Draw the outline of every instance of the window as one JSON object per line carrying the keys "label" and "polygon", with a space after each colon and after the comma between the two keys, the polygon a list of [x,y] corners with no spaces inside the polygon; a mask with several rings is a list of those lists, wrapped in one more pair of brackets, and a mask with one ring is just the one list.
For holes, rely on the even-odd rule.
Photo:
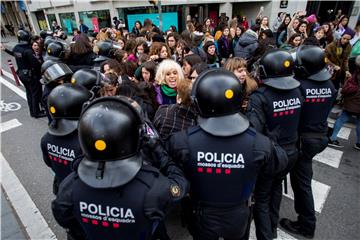
{"label": "window", "polygon": [[62,27],[68,34],[72,34],[74,30],[78,29],[77,28],[77,26],[74,13],[59,13],[60,23]]}
{"label": "window", "polygon": [[101,10],[97,11],[89,11],[79,12],[79,17],[83,22],[89,29],[91,31],[98,32],[101,28],[111,27],[111,19],[109,10]]}
{"label": "window", "polygon": [[49,25],[51,29],[52,24],[54,21],[57,22],[55,14],[47,14],[48,23],[48,27]]}

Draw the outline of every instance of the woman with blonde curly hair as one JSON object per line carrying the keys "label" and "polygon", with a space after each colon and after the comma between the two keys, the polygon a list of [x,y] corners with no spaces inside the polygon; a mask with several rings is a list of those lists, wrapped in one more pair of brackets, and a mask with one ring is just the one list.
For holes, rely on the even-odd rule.
{"label": "woman with blonde curly hair", "polygon": [[180,65],[174,61],[169,59],[166,59],[160,63],[156,72],[155,81],[156,87],[155,87],[157,94],[157,100],[159,104],[176,104],[177,89],[176,91],[177,83],[184,80],[184,75],[182,69]]}
{"label": "woman with blonde curly hair", "polygon": [[159,42],[153,42],[150,48],[150,53],[149,51],[150,59],[151,60],[152,60],[159,63],[160,62],[165,59],[167,59],[171,58],[171,53],[170,49],[165,43]]}
{"label": "woman with blonde curly hair", "polygon": [[242,111],[245,112],[246,110],[250,94],[258,88],[258,85],[256,81],[252,78],[251,78],[249,73],[247,70],[247,63],[245,59],[239,57],[235,57],[233,58],[229,58],[226,62],[224,66],[224,68],[234,73],[240,81],[244,86],[245,93],[243,98],[242,105]]}

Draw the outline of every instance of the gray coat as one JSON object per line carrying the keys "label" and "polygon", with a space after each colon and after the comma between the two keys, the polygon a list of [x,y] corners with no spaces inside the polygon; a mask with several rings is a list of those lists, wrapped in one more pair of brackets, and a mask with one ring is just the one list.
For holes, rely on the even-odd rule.
{"label": "gray coat", "polygon": [[234,56],[243,58],[247,60],[251,59],[254,55],[255,52],[258,47],[258,38],[257,34],[253,31],[249,29],[244,34],[240,36],[239,40],[234,49]]}

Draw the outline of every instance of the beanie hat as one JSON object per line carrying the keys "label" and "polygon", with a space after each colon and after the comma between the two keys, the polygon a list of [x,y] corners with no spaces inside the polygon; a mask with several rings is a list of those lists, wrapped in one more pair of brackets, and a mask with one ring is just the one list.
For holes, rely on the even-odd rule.
{"label": "beanie hat", "polygon": [[351,36],[351,38],[353,38],[355,34],[355,33],[352,29],[348,28],[346,28],[344,32],[343,31],[342,36],[344,36],[346,34]]}

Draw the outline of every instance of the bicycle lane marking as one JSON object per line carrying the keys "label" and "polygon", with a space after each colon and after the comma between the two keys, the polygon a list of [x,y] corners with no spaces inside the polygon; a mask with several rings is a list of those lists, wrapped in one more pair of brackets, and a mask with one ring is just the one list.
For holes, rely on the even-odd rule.
{"label": "bicycle lane marking", "polygon": [[18,127],[22,125],[22,123],[21,123],[16,119],[12,119],[12,120],[1,123],[0,124],[0,133],[2,133],[11,129]]}
{"label": "bicycle lane marking", "polygon": [[26,101],[27,101],[26,94],[24,91],[12,84],[8,81],[4,79],[4,78],[0,76],[0,83],[8,88],[14,92]]}
{"label": "bicycle lane marking", "polygon": [[2,170],[1,173],[2,185],[9,199],[21,221],[30,239],[56,239],[55,235],[48,225],[41,213],[18,178],[1,152],[0,153],[0,158]]}

